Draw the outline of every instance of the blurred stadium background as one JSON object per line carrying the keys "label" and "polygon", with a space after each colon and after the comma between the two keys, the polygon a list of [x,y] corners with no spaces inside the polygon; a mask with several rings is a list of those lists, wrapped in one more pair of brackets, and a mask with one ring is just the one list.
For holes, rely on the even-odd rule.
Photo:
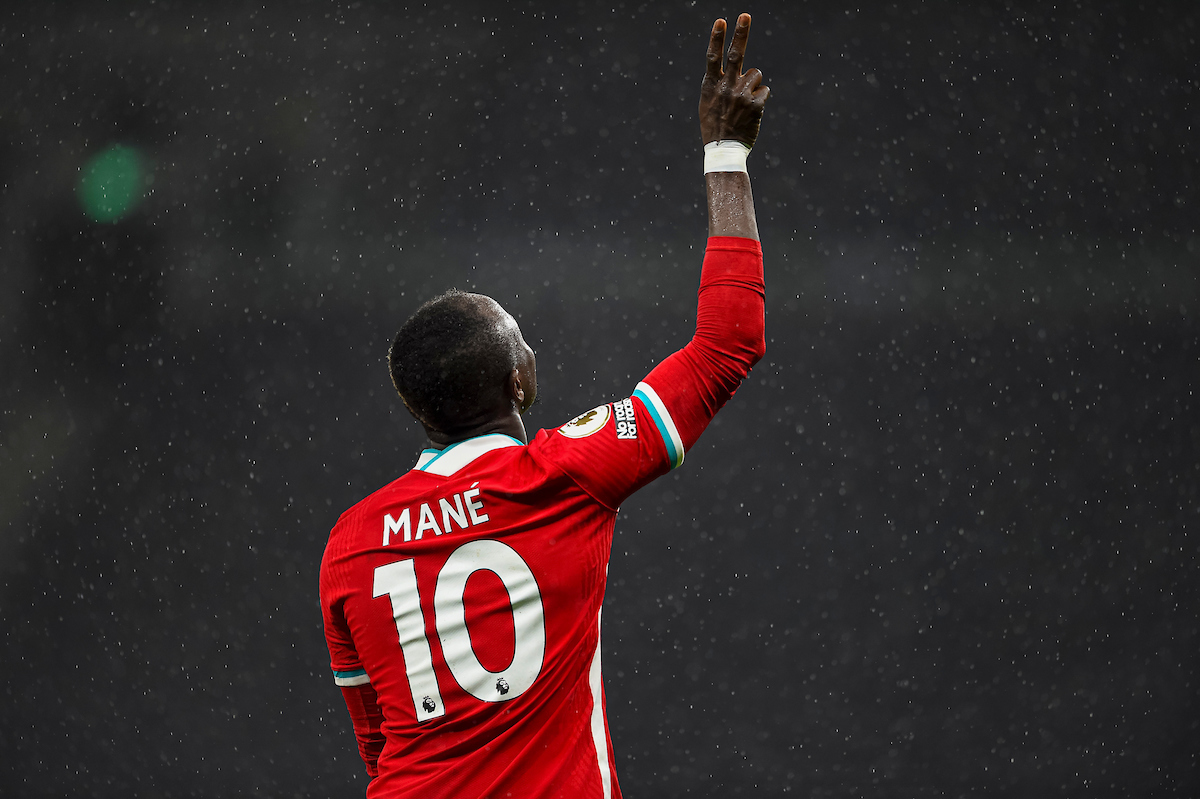
{"label": "blurred stadium background", "polygon": [[768,355],[682,467],[629,502],[617,527],[603,633],[609,710],[623,787],[630,796],[1196,795],[1200,790],[1200,436],[1197,9],[1193,3],[756,3],[746,8],[671,0],[653,3],[31,3],[0,16],[0,364],[0,670],[7,677],[0,726],[0,793],[6,796],[321,796],[362,794],[366,780],[322,641],[315,577],[326,534],[341,510],[412,464],[421,438],[389,387],[384,355],[396,326],[422,300],[451,286],[488,292],[512,310],[538,354],[542,400],[530,423],[547,427],[628,392],[651,365],[687,340],[705,231],[695,104],[709,22],[747,9],[755,15],[748,62],[763,69],[773,97],[751,165],[768,268]]}

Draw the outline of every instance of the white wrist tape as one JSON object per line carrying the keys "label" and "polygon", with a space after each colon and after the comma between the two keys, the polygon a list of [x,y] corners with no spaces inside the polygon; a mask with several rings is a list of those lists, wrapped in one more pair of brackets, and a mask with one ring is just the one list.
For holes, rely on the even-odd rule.
{"label": "white wrist tape", "polygon": [[704,173],[719,172],[738,172],[747,173],[747,157],[751,150],[749,146],[737,140],[722,140],[704,144]]}

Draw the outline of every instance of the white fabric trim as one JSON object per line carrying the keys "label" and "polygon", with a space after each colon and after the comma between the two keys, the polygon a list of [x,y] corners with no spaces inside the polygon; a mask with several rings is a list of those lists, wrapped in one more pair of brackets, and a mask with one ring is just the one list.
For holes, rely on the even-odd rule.
{"label": "white fabric trim", "polygon": [[423,452],[414,469],[445,477],[449,477],[485,453],[498,449],[516,446],[524,446],[519,440],[499,433],[480,436],[450,445],[437,454],[430,455],[429,451]]}
{"label": "white fabric trim", "polygon": [[646,405],[665,444],[671,464],[671,468],[676,468],[683,463],[685,455],[685,449],[680,435],[666,406],[651,386],[644,382],[638,382],[633,395]]}
{"label": "white fabric trim", "polygon": [[603,704],[600,637],[601,611],[597,616],[597,642],[589,672],[589,683],[593,705],[590,722],[592,737],[595,746],[604,799],[612,799],[612,777],[608,755]]}
{"label": "white fabric trim", "polygon": [[351,687],[370,683],[369,677],[365,671],[360,670],[356,672],[334,672],[335,685],[342,687]]}

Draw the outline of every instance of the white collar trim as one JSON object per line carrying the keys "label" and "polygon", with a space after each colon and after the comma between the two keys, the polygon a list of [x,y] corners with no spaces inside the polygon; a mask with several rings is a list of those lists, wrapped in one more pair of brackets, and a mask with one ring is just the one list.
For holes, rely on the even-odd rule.
{"label": "white collar trim", "polygon": [[517,446],[524,446],[520,441],[504,434],[497,433],[480,436],[453,444],[442,450],[427,449],[423,451],[414,468],[420,471],[445,477],[449,477],[482,455],[493,450]]}

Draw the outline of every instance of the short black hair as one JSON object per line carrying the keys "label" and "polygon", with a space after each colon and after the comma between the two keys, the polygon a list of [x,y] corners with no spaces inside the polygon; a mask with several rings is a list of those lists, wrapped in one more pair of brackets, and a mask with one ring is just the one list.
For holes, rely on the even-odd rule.
{"label": "short black hair", "polygon": [[481,415],[504,401],[504,380],[518,364],[520,355],[519,339],[514,330],[503,324],[500,306],[488,296],[451,290],[421,305],[399,330],[389,351],[389,369],[393,384],[408,408],[425,426],[448,435],[478,423]]}

